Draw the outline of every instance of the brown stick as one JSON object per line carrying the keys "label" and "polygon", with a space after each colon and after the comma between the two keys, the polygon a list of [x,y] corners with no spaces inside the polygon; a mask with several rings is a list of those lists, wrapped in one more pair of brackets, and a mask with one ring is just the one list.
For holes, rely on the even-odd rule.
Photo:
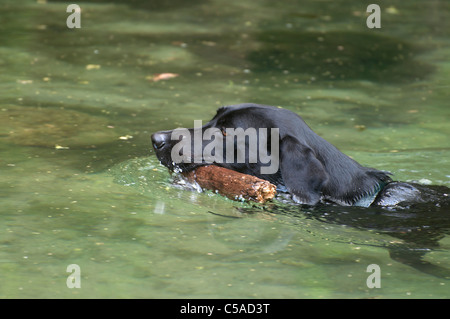
{"label": "brown stick", "polygon": [[262,203],[273,198],[276,194],[276,186],[265,180],[250,175],[244,174],[221,167],[213,165],[199,167],[193,171],[183,174],[188,180],[197,182],[200,186],[200,187],[215,191],[231,199],[236,200],[244,199]]}

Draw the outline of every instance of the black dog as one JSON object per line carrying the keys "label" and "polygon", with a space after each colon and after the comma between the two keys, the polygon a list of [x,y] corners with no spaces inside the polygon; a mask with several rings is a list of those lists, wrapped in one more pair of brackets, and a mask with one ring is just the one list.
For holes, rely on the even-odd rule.
{"label": "black dog", "polygon": [[[251,104],[241,104],[220,108],[212,120],[200,128],[185,130],[185,136],[173,136],[174,131],[163,131],[152,134],[152,142],[158,158],[162,164],[172,170],[190,171],[199,166],[213,163],[217,165],[243,173],[253,175],[269,181],[277,186],[278,190],[290,193],[295,201],[303,204],[314,205],[320,202],[330,202],[346,206],[364,206],[376,205],[389,206],[404,203],[432,201],[448,201],[449,189],[443,186],[432,187],[392,181],[388,172],[362,166],[312,131],[300,116],[288,110],[270,106]],[[215,144],[223,148],[220,153],[215,149],[214,161],[202,155],[213,138],[203,140],[195,145],[194,136],[202,136],[209,129],[215,129],[223,135],[221,140]],[[256,153],[261,154],[261,141],[267,142],[265,152],[279,162],[274,172],[264,173],[263,168],[273,164],[256,157],[251,158],[251,147],[256,146]],[[183,139],[188,140],[186,145],[196,147],[198,151],[184,153],[183,161],[174,161],[172,151]],[[246,132],[256,132],[256,139],[252,140],[248,135],[238,143],[238,138],[227,139],[227,130],[240,128]],[[232,157],[224,156],[232,151]],[[262,132],[268,132],[263,137]],[[240,160],[237,158],[244,153]]]}

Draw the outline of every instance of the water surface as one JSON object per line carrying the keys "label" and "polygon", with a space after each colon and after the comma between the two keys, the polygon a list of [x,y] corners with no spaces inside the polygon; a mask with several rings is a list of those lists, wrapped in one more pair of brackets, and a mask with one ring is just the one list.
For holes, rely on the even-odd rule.
{"label": "water surface", "polygon": [[[0,147],[1,151],[0,278],[0,298],[437,298],[450,298],[449,279],[430,274],[390,258],[388,246],[404,247],[403,251],[414,253],[409,243],[378,229],[366,229],[314,219],[306,212],[277,214],[273,206],[254,208],[252,204],[235,202],[209,192],[199,193],[174,186],[170,174],[158,162],[150,146],[150,134],[159,130],[193,126],[193,120],[209,120],[218,106],[247,102],[282,106],[298,113],[319,134],[364,165],[391,171],[398,180],[450,186],[449,100],[450,84],[450,5],[445,1],[394,1],[382,6],[382,29],[370,30],[365,25],[367,3],[347,0],[345,5],[331,1],[137,1],[93,1],[80,3],[82,29],[67,29],[66,1],[3,1],[0,5]],[[428,252],[423,260],[450,269],[450,238],[442,232],[438,246]],[[67,289],[67,265],[76,264],[81,268],[81,289]],[[368,289],[366,267],[377,263],[381,270],[381,289]],[[152,81],[157,73],[174,73],[180,76],[164,81]]]}

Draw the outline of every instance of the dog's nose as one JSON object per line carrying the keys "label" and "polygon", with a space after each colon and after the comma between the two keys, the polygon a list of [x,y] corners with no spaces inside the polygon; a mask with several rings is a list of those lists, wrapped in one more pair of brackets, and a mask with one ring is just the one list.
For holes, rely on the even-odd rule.
{"label": "dog's nose", "polygon": [[151,136],[153,147],[156,149],[154,150],[159,150],[163,148],[166,144],[168,136],[168,135],[161,132],[157,132],[151,135],[153,136]]}

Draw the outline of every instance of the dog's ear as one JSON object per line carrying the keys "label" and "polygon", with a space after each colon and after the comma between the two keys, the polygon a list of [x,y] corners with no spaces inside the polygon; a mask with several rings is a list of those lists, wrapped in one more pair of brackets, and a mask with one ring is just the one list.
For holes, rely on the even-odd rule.
{"label": "dog's ear", "polygon": [[328,175],[324,168],[323,164],[317,159],[316,155],[312,149],[306,145],[302,144],[299,140],[291,136],[286,136],[281,139],[280,152],[280,169],[284,183],[289,192],[293,195],[293,199],[303,204],[314,205],[319,202],[321,195],[322,188],[328,179]]}

